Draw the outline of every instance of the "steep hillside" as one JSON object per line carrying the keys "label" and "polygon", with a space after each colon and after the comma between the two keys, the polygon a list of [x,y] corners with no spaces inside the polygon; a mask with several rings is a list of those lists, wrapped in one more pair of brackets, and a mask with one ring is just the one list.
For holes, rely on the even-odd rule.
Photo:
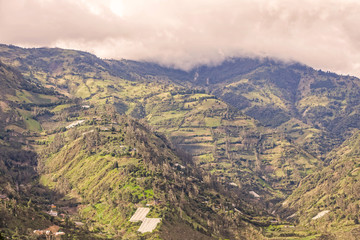
{"label": "steep hillside", "polygon": [[[347,76],[341,76],[333,73],[318,71],[306,66],[296,63],[286,63],[270,59],[259,59],[241,58],[228,60],[217,66],[202,66],[188,72],[160,67],[155,64],[130,61],[107,61],[112,69],[118,70],[112,72],[126,72],[131,73],[128,79],[150,79],[154,77],[160,77],[168,79],[178,84],[185,85],[191,84],[192,86],[201,87],[258,120],[266,126],[277,127],[289,121],[300,120],[305,126],[305,130],[311,130],[313,134],[320,131],[324,134],[329,133],[335,137],[340,134],[342,140],[351,135],[351,128],[360,128],[355,121],[359,107],[359,90],[360,82],[358,78]],[[323,150],[325,152],[332,149],[333,142],[329,139],[329,147]],[[297,140],[291,128],[286,131]]]}
{"label": "steep hillside", "polygon": [[156,96],[146,99],[143,104],[147,121],[156,129],[167,134],[175,145],[191,153],[199,166],[214,175],[219,177],[219,181],[225,184],[238,185],[246,195],[250,196],[249,192],[253,190],[262,195],[266,200],[268,193],[274,198],[282,198],[284,193],[293,189],[301,178],[317,168],[318,160],[299,147],[289,142],[281,133],[262,127],[258,122],[211,95],[200,92],[173,91],[168,96],[164,96],[160,103]]}
{"label": "steep hillside", "polygon": [[87,230],[80,231],[74,227],[62,225],[60,221],[52,217],[46,212],[49,208],[50,204],[57,199],[62,197],[61,195],[48,189],[39,183],[39,176],[36,170],[38,163],[37,153],[31,146],[32,138],[39,136],[42,128],[38,118],[49,113],[45,106],[56,106],[67,100],[52,90],[46,89],[26,79],[17,71],[10,67],[0,63],[0,85],[1,83],[0,96],[0,213],[0,235],[2,239],[33,239],[33,230],[38,229],[47,229],[48,227],[58,225],[53,229],[60,229],[65,230],[70,237],[89,238],[90,235]]}
{"label": "steep hillside", "polygon": [[[64,239],[78,238],[82,239],[125,238],[136,239],[140,237],[151,238],[174,239],[173,230],[188,233],[187,239],[208,239],[221,237],[235,239],[260,238],[260,233],[252,224],[267,224],[268,216],[261,217],[256,208],[245,203],[235,194],[228,193],[213,177],[195,168],[190,157],[174,150],[164,138],[156,135],[135,120],[118,116],[112,104],[101,104],[95,107],[89,106],[77,99],[72,100],[39,86],[24,78],[12,68],[2,65],[2,80],[10,87],[2,99],[1,119],[5,130],[2,134],[1,159],[0,163],[2,174],[0,178],[1,202],[1,236],[16,239],[34,238],[33,229],[60,229],[65,232]],[[149,217],[162,217],[162,223],[154,233],[142,236],[136,231],[139,225],[128,221],[136,208],[150,203],[152,210]],[[50,204],[55,204],[58,216],[49,216]],[[40,127],[32,128],[28,121]],[[81,227],[76,228],[76,222],[81,222]],[[41,175],[39,184],[39,176],[36,167]],[[185,155],[181,159],[177,155]],[[34,86],[27,91],[28,86]]]}
{"label": "steep hillside", "polygon": [[[282,131],[262,127],[257,121],[241,113],[233,107],[211,94],[207,94],[205,90],[190,89],[185,85],[194,84],[185,80],[190,73],[163,68],[154,64],[129,61],[124,60],[120,61],[94,60],[94,56],[80,52],[57,49],[32,49],[26,50],[14,47],[3,46],[4,51],[2,55],[9,63],[19,55],[23,56],[17,63],[25,75],[32,76],[44,84],[51,86],[68,96],[79,97],[86,100],[85,105],[98,106],[115,106],[118,112],[145,119],[155,130],[165,134],[171,140],[173,144],[191,154],[199,167],[209,172],[231,191],[240,193],[242,199],[256,205],[262,205],[268,212],[272,212],[272,206],[286,197],[303,177],[319,168],[323,163],[303,149],[302,144],[309,138],[303,137],[304,141],[294,144]],[[317,131],[299,121],[293,121],[290,126],[309,135]],[[63,59],[56,72],[49,68],[51,62],[57,59]],[[263,62],[256,60],[252,67],[246,67],[236,74],[244,73],[249,69],[260,66]],[[30,66],[28,61],[22,60],[35,55],[38,61],[34,61]],[[234,63],[247,65],[245,60]],[[88,72],[82,73],[81,68],[86,68]],[[76,59],[82,59],[80,67]],[[119,76],[128,77],[127,81]],[[47,64],[38,64],[38,62],[47,62]],[[261,198],[259,202],[257,195]],[[44,122],[43,126],[49,123]],[[206,72],[204,68],[201,72]]]}
{"label": "steep hillside", "polygon": [[359,211],[360,197],[359,193],[360,185],[360,155],[359,151],[360,145],[360,133],[358,132],[346,141],[338,148],[332,151],[326,160],[330,164],[319,172],[311,174],[302,181],[299,186],[289,198],[283,203],[283,207],[291,210],[287,212],[288,216],[291,211],[296,211],[291,217],[295,219],[301,224],[313,229],[319,229],[330,232],[339,239],[358,239],[360,236],[359,231],[360,227],[359,223],[360,219]]}
{"label": "steep hillside", "polygon": [[[3,52],[0,56],[23,70],[24,74],[36,76],[39,82],[54,87],[59,91],[69,96],[80,97],[95,105],[114,105],[119,113],[124,113],[134,117],[146,119],[157,131],[164,133],[179,147],[193,155],[197,163],[204,169],[216,176],[225,184],[231,184],[242,191],[245,198],[254,199],[249,191],[255,191],[265,199],[278,201],[293,189],[301,178],[322,164],[317,159],[302,149],[301,145],[295,145],[280,131],[261,127],[258,122],[243,114],[213,95],[207,94],[205,90],[190,89],[185,85],[194,84],[189,81],[190,73],[160,67],[154,64],[121,60],[123,61],[94,60],[94,56],[89,56],[81,52],[56,49],[22,49],[15,47],[2,46]],[[203,75],[206,71],[214,77],[218,76],[227,77],[245,73],[264,64],[261,60],[244,60],[234,61],[235,65],[244,65],[231,74],[215,75],[217,71],[224,72],[221,66],[210,70],[205,67],[198,71],[199,83],[203,82]],[[295,122],[290,126],[298,124],[300,130],[310,134],[317,131],[310,127]],[[55,73],[50,67],[52,60],[63,59]],[[37,60],[31,64],[23,59],[15,60],[17,55],[21,55],[24,59],[35,56]],[[80,67],[76,59],[83,59]],[[83,74],[81,68],[86,68],[87,72]],[[220,83],[224,80],[219,79],[216,83]],[[48,64],[37,64],[44,61]],[[233,68],[232,64],[228,70]]]}
{"label": "steep hillside", "polygon": [[[83,98],[94,98],[95,95],[102,96],[99,100],[105,99],[114,92],[122,91],[126,93],[127,87],[122,84],[117,89],[111,82],[119,83],[120,79],[130,80],[134,83],[157,83],[166,88],[170,85],[177,87],[200,88],[212,94],[256,119],[266,126],[277,128],[284,132],[294,141],[306,147],[310,151],[320,157],[328,152],[352,134],[352,129],[359,128],[356,120],[359,109],[359,93],[360,81],[356,78],[317,71],[309,67],[294,63],[286,63],[269,59],[253,59],[245,58],[228,60],[218,66],[213,67],[201,66],[189,72],[161,67],[155,64],[123,60],[119,61],[111,60],[102,60],[93,55],[78,51],[58,49],[24,49],[12,46],[0,45],[0,59],[8,64],[19,68],[26,76],[40,82],[49,87],[54,87],[60,92]],[[143,88],[134,94],[138,95],[147,88]],[[122,101],[117,101],[121,110]]]}
{"label": "steep hillside", "polygon": [[360,80],[354,77],[337,75],[333,73],[318,71],[306,66],[296,63],[286,63],[270,59],[256,59],[243,58],[227,60],[218,66],[202,66],[188,72],[160,67],[155,64],[127,61],[106,61],[115,72],[130,72],[129,78],[134,80],[159,78],[170,80],[174,83],[184,86],[190,86],[203,89],[221,99],[259,121],[266,126],[277,128],[299,144],[319,157],[322,157],[352,134],[354,129],[359,129],[358,121]]}
{"label": "steep hillside", "polygon": [[[223,99],[227,102],[241,109],[247,114],[258,120],[266,126],[282,128],[292,139],[298,142],[302,142],[309,150],[318,155],[324,154],[352,134],[352,129],[359,128],[356,118],[359,107],[359,92],[360,80],[354,77],[342,76],[331,73],[327,73],[296,64],[288,64],[265,61],[263,65],[245,74],[239,75],[220,83],[216,83],[208,86],[213,94]],[[295,120],[300,120],[302,124],[296,124],[296,128],[292,127]],[[224,63],[224,69],[228,69],[228,63]]]}
{"label": "steep hillside", "polygon": [[[56,200],[57,204],[71,221],[83,221],[93,237],[102,238],[109,236],[139,238],[138,228],[127,220],[137,207],[155,202],[153,215],[165,219],[153,235],[144,235],[149,238],[170,238],[171,230],[181,232],[186,230],[198,238],[215,237],[239,238],[244,233],[257,237],[257,230],[252,225],[268,226],[270,220],[280,223],[296,210],[302,213],[314,194],[304,185],[320,171],[326,171],[339,157],[334,149],[359,129],[358,122],[360,82],[358,78],[327,73],[294,63],[289,64],[269,59],[231,59],[218,66],[202,66],[188,72],[162,67],[155,64],[123,60],[104,60],[88,53],[71,50],[42,48],[38,49],[25,49],[12,46],[0,45],[0,60],[12,67],[1,64],[0,79],[4,87],[0,99],[1,105],[2,144],[6,145],[10,140],[26,144],[27,149],[40,154],[41,182],[55,192],[67,196]],[[273,233],[278,227],[269,226],[264,234],[269,237],[291,236],[302,237],[317,234],[318,226],[309,231],[301,229],[296,233],[286,232]],[[315,210],[309,204],[310,214],[300,215],[300,227],[305,227]],[[280,210],[277,204],[295,191]],[[346,198],[357,199],[355,194],[347,193]],[[308,191],[311,197],[304,199],[301,195]],[[340,208],[336,215],[349,210]],[[355,141],[353,136],[344,146]],[[349,224],[339,219],[340,226]],[[279,220],[272,219],[279,213]],[[345,166],[349,160],[343,160]]]}
{"label": "steep hillside", "polygon": [[[37,145],[41,149],[42,143],[49,141],[48,147],[43,148],[40,164],[42,183],[59,192],[65,194],[67,198],[76,200],[78,214],[71,217],[75,220],[84,222],[90,231],[97,232],[99,238],[107,236],[117,239],[138,239],[142,236],[151,239],[158,237],[165,239],[177,239],[177,236],[172,236],[171,229],[175,228],[187,235],[186,239],[206,239],[221,237],[235,239],[257,238],[261,236],[252,224],[266,224],[267,216],[254,218],[256,209],[242,201],[235,195],[227,193],[221,185],[206,173],[198,170],[192,165],[191,159],[178,157],[179,153],[175,152],[167,142],[136,121],[125,116],[121,117],[109,109],[104,110],[100,107],[87,110],[78,111],[77,119],[86,120],[79,125],[63,132],[57,132],[37,140]],[[140,225],[128,222],[137,207],[151,205],[151,212],[149,217],[159,217],[163,219],[161,225],[154,233],[145,235],[135,232]],[[69,206],[60,202],[58,206],[65,212]],[[229,227],[223,229],[224,224]]]}

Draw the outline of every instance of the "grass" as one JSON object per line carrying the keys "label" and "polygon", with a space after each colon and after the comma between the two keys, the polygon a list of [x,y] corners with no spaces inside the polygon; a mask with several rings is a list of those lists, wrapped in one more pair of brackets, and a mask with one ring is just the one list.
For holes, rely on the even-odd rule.
{"label": "grass", "polygon": [[91,93],[86,85],[82,85],[78,88],[77,89],[75,93],[75,95],[80,97],[84,99],[90,97],[91,95]]}
{"label": "grass", "polygon": [[71,107],[72,106],[74,105],[72,104],[61,104],[63,105],[58,105],[52,109],[52,112],[60,112],[67,108]]}
{"label": "grass", "polygon": [[329,98],[328,98],[324,96],[316,96],[312,95],[304,98],[300,100],[298,104],[301,109],[305,109],[307,107],[312,106],[310,107],[319,106],[327,106],[329,103]]}
{"label": "grass", "polygon": [[50,189],[54,189],[56,185],[56,183],[51,180],[51,174],[47,174],[49,175],[41,175],[40,178],[39,182],[43,185],[49,187]]}
{"label": "grass", "polygon": [[207,117],[203,120],[205,121],[205,125],[208,127],[219,127],[221,124],[221,118],[217,117],[218,118],[211,118]]}
{"label": "grass", "polygon": [[32,98],[31,94],[27,91],[21,90],[23,91],[18,91],[17,89],[16,94],[17,98],[18,96],[19,101],[23,102],[28,103],[32,102],[31,98]]}
{"label": "grass", "polygon": [[23,118],[23,120],[26,126],[26,130],[27,129],[31,131],[35,131],[38,132],[42,131],[42,127],[41,127],[40,123],[32,118],[30,112],[23,110],[19,110],[19,112]]}

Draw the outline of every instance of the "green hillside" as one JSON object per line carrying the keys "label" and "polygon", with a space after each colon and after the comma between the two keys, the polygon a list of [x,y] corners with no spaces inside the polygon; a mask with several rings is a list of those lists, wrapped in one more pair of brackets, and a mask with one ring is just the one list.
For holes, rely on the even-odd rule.
{"label": "green hillside", "polygon": [[[253,213],[253,209],[229,194],[222,194],[221,187],[203,172],[196,169],[177,155],[166,142],[133,119],[124,116],[110,115],[97,109],[96,111],[101,117],[86,120],[84,124],[63,133],[56,133],[48,136],[42,141],[52,141],[44,150],[40,162],[41,183],[66,195],[66,198],[77,200],[78,208],[78,214],[73,218],[86,222],[86,227],[93,232],[98,232],[98,237],[109,237],[117,239],[139,239],[141,234],[135,232],[139,225],[128,221],[138,206],[145,206],[151,203],[151,212],[150,217],[161,217],[163,226],[153,233],[144,236],[152,240],[160,237],[166,239],[173,239],[166,228],[178,227],[183,228],[189,235],[196,234],[205,239],[211,236],[235,239],[243,239],[239,236],[257,236],[257,230],[251,226],[250,221],[266,221],[266,219],[253,220],[247,214]],[[234,212],[235,207],[242,210],[243,214]],[[78,117],[91,116],[88,111]],[[229,225],[229,229],[219,228],[224,224]],[[69,206],[63,205],[65,210]]]}
{"label": "green hillside", "polygon": [[[257,210],[234,195],[226,192],[213,177],[194,167],[190,157],[177,157],[182,153],[172,149],[171,145],[164,138],[153,133],[136,120],[125,116],[121,117],[116,112],[113,104],[100,104],[95,107],[86,105],[80,99],[70,99],[37,86],[34,91],[25,89],[21,86],[11,86],[15,91],[2,101],[8,109],[2,108],[1,118],[5,128],[2,137],[2,159],[1,193],[4,197],[2,201],[1,236],[15,239],[34,238],[33,230],[54,226],[65,232],[64,239],[93,239],[116,238],[138,239],[142,237],[153,239],[173,239],[172,230],[186,232],[190,239],[230,238],[234,239],[259,238],[259,232],[252,224],[266,224],[268,217],[252,217]],[[128,221],[137,207],[152,204],[150,217],[162,217],[162,223],[154,233],[141,236],[136,230],[139,226]],[[2,79],[12,83],[21,82],[32,85],[31,80],[24,79],[20,74],[11,78],[16,72],[4,65],[7,74]],[[57,218],[49,216],[46,211],[50,210],[50,204],[55,204],[59,214]],[[26,124],[27,119],[23,118],[21,114],[27,114],[40,128],[33,128]],[[26,92],[27,102],[19,102],[17,92]],[[75,222],[82,222],[82,226],[77,228]],[[15,129],[7,128],[13,125],[18,127]],[[41,93],[41,100],[35,101]],[[52,103],[44,100],[52,98]],[[230,228],[221,228],[224,224]],[[28,149],[21,152],[21,148]]]}
{"label": "green hillside", "polygon": [[[344,142],[341,146],[330,153],[326,160],[330,164],[321,171],[310,175],[303,180],[294,192],[282,205],[288,210],[287,213],[294,213],[293,218],[297,220],[300,224],[313,229],[320,228],[322,231],[330,233],[339,239],[356,239],[360,237],[359,232],[359,205],[360,201],[358,189],[360,189],[359,180],[360,175],[359,152],[360,136],[358,131],[356,134]],[[325,216],[316,218],[319,213],[326,211]]]}
{"label": "green hillside", "polygon": [[[360,80],[354,77],[344,76],[314,70],[308,67],[295,64],[278,63],[270,60],[264,60],[261,65],[244,73],[211,84],[212,81],[206,86],[214,95],[242,110],[247,114],[260,121],[263,125],[280,129],[294,141],[303,146],[317,156],[322,157],[352,134],[353,129],[359,129],[357,118],[359,109],[359,92]],[[219,72],[229,69],[229,65],[236,68],[236,63],[226,62],[217,68]]]}
{"label": "green hillside", "polygon": [[[216,176],[225,184],[236,183],[244,194],[244,198],[253,198],[248,191],[260,192],[264,199],[282,199],[293,189],[302,177],[315,170],[320,163],[318,159],[307,153],[302,147],[289,142],[288,138],[280,131],[262,127],[259,123],[213,95],[209,94],[203,89],[188,89],[189,82],[185,83],[186,74],[180,71],[165,69],[149,64],[144,64],[128,61],[104,61],[86,53],[59,49],[22,49],[15,47],[2,46],[5,52],[0,55],[9,62],[19,54],[25,58],[17,63],[26,75],[38,76],[38,80],[44,84],[49,85],[68,96],[79,97],[87,101],[89,105],[114,105],[119,113],[124,113],[134,117],[146,120],[155,130],[165,134],[176,145],[191,154],[202,169],[209,171]],[[50,67],[51,59],[62,59],[56,73]],[[309,126],[303,128],[299,126],[299,130],[311,134],[317,131]],[[38,61],[30,65],[25,59],[36,56]],[[83,68],[87,69],[86,73],[81,72]]]}
{"label": "green hillside", "polygon": [[[156,64],[126,60],[105,60],[88,53],[72,50],[41,48],[27,49],[0,44],[0,78],[2,87],[0,101],[1,146],[9,153],[19,147],[34,159],[26,176],[31,179],[31,186],[36,186],[47,194],[28,210],[37,212],[53,203],[68,217],[60,224],[61,218],[49,218],[45,224],[59,225],[70,234],[66,238],[85,234],[86,238],[149,239],[175,239],[171,232],[188,233],[188,239],[226,238],[231,239],[259,239],[261,233],[268,238],[309,239],[351,236],[358,223],[357,208],[359,199],[356,193],[356,164],[357,135],[352,136],[359,128],[358,121],[360,82],[357,78],[319,71],[296,63],[285,63],[269,59],[232,59],[213,67],[201,66],[188,72],[162,67]],[[136,231],[139,225],[128,221],[137,208],[151,204],[151,217],[162,217],[162,221],[153,234],[142,235]],[[9,164],[5,159],[3,166],[2,190],[6,196],[12,196],[5,186],[9,181],[12,190],[24,180],[13,181],[13,172],[17,172],[24,164]],[[28,233],[33,226],[29,223],[27,228],[17,230],[13,227],[3,236]],[[34,196],[16,193],[23,207]],[[330,206],[329,213],[315,221],[310,219]],[[350,235],[338,235],[344,226]],[[76,227],[74,222],[81,222],[82,227]]]}
{"label": "green hillside", "polygon": [[0,202],[0,209],[1,213],[0,222],[0,235],[2,239],[34,239],[33,230],[38,229],[45,229],[51,226],[57,225],[59,229],[66,230],[69,237],[89,238],[90,234],[87,230],[80,231],[74,227],[64,225],[57,219],[55,219],[46,213],[49,209],[51,204],[57,199],[62,198],[61,194],[52,191],[39,183],[39,175],[36,169],[38,165],[38,152],[33,148],[31,142],[42,133],[43,129],[40,123],[39,118],[50,114],[49,107],[57,106],[67,101],[64,97],[52,90],[46,89],[39,85],[24,79],[20,73],[14,69],[0,62],[0,81],[1,85],[0,106],[0,190],[1,197]]}

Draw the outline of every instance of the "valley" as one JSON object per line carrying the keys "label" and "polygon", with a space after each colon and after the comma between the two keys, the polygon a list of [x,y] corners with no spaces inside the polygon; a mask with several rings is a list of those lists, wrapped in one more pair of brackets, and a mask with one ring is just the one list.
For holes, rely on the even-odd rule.
{"label": "valley", "polygon": [[[297,63],[285,63],[270,59],[231,59],[215,67],[201,66],[188,72],[164,67],[152,63],[101,59],[89,53],[72,50],[41,48],[28,49],[0,44],[0,81],[1,166],[0,191],[9,200],[1,200],[2,212],[1,236],[33,239],[30,232],[57,224],[65,233],[63,239],[219,239],[355,239],[359,236],[358,156],[360,92],[360,80],[354,77],[319,71]],[[147,218],[162,218],[157,227],[150,233],[137,232],[141,224],[128,221],[137,209],[142,207],[151,207]],[[54,203],[66,218],[51,217],[42,210]],[[16,227],[20,221],[24,227]],[[20,219],[19,214],[29,219]]]}

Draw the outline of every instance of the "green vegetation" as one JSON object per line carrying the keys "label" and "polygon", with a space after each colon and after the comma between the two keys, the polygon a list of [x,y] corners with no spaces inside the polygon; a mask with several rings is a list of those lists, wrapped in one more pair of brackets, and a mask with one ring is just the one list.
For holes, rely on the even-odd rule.
{"label": "green vegetation", "polygon": [[[345,236],[346,230],[351,231],[354,227],[358,227],[359,221],[359,213],[358,209],[360,202],[357,189],[359,189],[359,165],[357,161],[359,155],[360,133],[356,134],[343,143],[340,147],[332,151],[329,155],[326,160],[330,164],[318,172],[312,174],[302,181],[301,185],[288,199],[285,206],[291,211],[296,210],[298,217],[296,217],[302,225],[305,225],[315,230],[318,226],[322,226],[323,230],[331,231],[338,237]],[[318,219],[312,219],[320,212],[326,210],[330,212]]]}
{"label": "green vegetation", "polygon": [[[66,238],[90,238],[169,239],[173,231],[183,238],[192,236],[196,239],[220,238],[241,239],[244,234],[249,239],[259,239],[261,234],[270,239],[316,239],[357,237],[359,198],[356,194],[359,172],[357,151],[360,81],[356,78],[321,72],[298,64],[285,64],[267,59],[233,59],[215,67],[201,67],[188,72],[160,67],[155,64],[129,61],[102,60],[91,54],[71,50],[53,49],[24,49],[0,44],[0,75],[0,140],[4,154],[20,149],[32,155],[33,162],[28,164],[26,155],[17,158],[6,155],[1,167],[1,192],[10,197],[12,204],[2,212],[10,225],[0,228],[4,237],[25,236],[35,227],[31,222],[14,215],[16,207],[24,215],[32,215],[39,220],[39,229],[54,223],[67,232]],[[137,207],[151,204],[151,217],[160,217],[164,220],[153,233],[141,235],[136,231],[139,226],[128,221]],[[52,218],[38,210],[47,208],[50,203],[55,203],[67,217],[62,223],[59,217]],[[41,193],[22,192],[18,186],[27,180],[28,188],[36,186]],[[312,220],[319,212],[330,210],[321,218]],[[84,227],[75,227],[74,221],[84,223]],[[24,222],[24,227],[16,228],[18,222]],[[33,204],[26,208],[31,197]]]}

